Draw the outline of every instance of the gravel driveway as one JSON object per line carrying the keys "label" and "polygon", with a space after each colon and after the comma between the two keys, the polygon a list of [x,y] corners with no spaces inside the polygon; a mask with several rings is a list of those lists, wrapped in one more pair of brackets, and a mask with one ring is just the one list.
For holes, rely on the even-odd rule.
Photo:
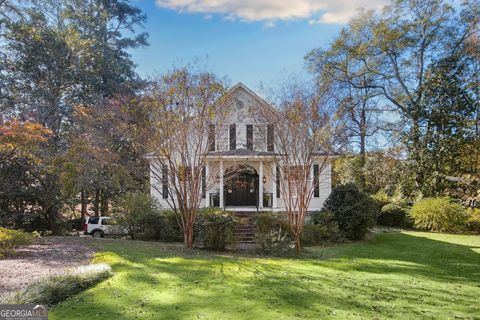
{"label": "gravel driveway", "polygon": [[65,269],[85,264],[88,264],[94,253],[93,240],[91,237],[79,237],[77,236],[53,237],[40,238],[36,243],[26,247],[18,249],[15,254],[6,258],[0,260],[0,294],[23,288],[40,279],[51,275],[64,273]]}

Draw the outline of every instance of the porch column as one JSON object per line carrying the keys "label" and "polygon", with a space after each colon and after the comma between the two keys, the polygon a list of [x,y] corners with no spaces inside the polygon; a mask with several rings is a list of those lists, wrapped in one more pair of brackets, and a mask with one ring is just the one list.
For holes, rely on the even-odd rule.
{"label": "porch column", "polygon": [[223,161],[220,161],[219,176],[220,174],[219,196],[219,204],[220,208],[224,208],[224,174]]}
{"label": "porch column", "polygon": [[210,207],[210,192],[209,192],[211,185],[209,173],[210,173],[209,163],[207,162],[206,161],[205,168],[205,184],[206,188],[205,193],[205,202],[204,207]]}
{"label": "porch column", "polygon": [[272,183],[272,189],[271,187],[272,193],[272,209],[275,208],[277,208],[277,176],[276,171],[277,167],[275,162],[274,161],[271,167],[272,173],[271,171]]}
{"label": "porch column", "polygon": [[259,166],[259,202],[259,206],[258,204],[259,209],[263,209],[263,175],[264,177],[263,168],[263,161],[260,161]]}

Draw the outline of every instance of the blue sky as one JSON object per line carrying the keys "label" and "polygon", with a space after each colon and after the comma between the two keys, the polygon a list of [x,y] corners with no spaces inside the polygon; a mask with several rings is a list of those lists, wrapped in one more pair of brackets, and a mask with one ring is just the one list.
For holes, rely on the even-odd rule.
{"label": "blue sky", "polygon": [[[142,9],[149,17],[145,29],[149,34],[150,47],[132,50],[132,57],[138,66],[137,71],[143,76],[153,75],[175,66],[180,66],[198,59],[210,70],[221,76],[227,76],[233,84],[240,81],[257,90],[261,81],[267,86],[288,76],[301,74],[304,70],[304,62],[303,58],[308,51],[319,46],[325,46],[335,37],[342,25],[354,12],[359,5],[358,1],[338,0],[297,0],[293,1],[281,0],[155,0],[137,0],[132,2]],[[385,0],[365,0],[360,3],[368,8],[377,8],[383,4]]]}

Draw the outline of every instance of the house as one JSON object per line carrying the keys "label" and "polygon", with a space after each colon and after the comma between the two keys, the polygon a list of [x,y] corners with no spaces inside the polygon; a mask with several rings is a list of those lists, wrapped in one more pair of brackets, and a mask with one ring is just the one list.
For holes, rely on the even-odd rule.
{"label": "house", "polygon": [[[209,135],[209,152],[207,156],[207,162],[202,174],[203,179],[208,181],[202,181],[202,199],[199,207],[219,207],[236,212],[267,211],[284,212],[285,206],[281,190],[282,184],[281,174],[277,168],[274,160],[275,146],[275,133],[272,126],[258,112],[259,107],[268,103],[248,88],[243,83],[238,83],[226,93],[229,97],[231,111],[222,128],[213,128]],[[321,154],[318,162],[311,169],[311,178],[317,175],[319,183],[315,187],[308,211],[320,210],[331,191],[331,166],[329,162],[325,165]],[[163,180],[158,178],[161,174],[158,170],[153,156],[150,160],[151,172],[151,195],[158,200],[163,207],[169,208],[168,179]]]}

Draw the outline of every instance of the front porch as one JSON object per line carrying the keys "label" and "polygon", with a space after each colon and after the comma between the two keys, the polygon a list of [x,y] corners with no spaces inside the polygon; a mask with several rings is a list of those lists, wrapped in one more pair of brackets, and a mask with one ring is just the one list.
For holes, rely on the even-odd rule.
{"label": "front porch", "polygon": [[276,165],[272,160],[260,157],[239,157],[227,159],[216,159],[208,162],[206,168],[206,176],[213,180],[205,196],[205,207],[220,207],[227,211],[242,212],[267,211],[278,211],[277,198]]}

